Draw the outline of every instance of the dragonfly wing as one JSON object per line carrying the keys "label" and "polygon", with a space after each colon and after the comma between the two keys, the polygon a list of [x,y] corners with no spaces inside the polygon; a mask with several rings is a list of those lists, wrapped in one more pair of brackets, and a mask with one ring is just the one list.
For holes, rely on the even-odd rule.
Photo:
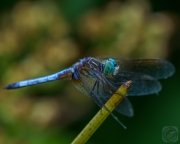
{"label": "dragonfly wing", "polygon": [[[86,84],[84,80],[82,81],[80,80],[79,82],[75,82],[74,84],[76,88],[82,92],[82,93],[88,95],[86,96],[90,96],[99,107],[102,108],[112,95],[112,93],[111,95],[105,87],[103,88],[104,90],[103,90],[99,88],[104,86],[102,84],[97,85],[95,89],[96,89],[97,87],[99,92],[95,91],[97,90],[91,91],[93,90],[87,85],[87,81],[86,80]],[[121,114],[125,115],[126,116],[132,117],[134,113],[133,108],[129,100],[125,97],[121,102],[116,108],[115,110]],[[105,89],[107,90],[106,92]],[[90,92],[92,91],[92,93]]]}
{"label": "dragonfly wing", "polygon": [[[119,65],[119,73],[124,72],[130,72],[139,73],[143,74],[148,75],[157,79],[160,79],[167,78],[173,75],[175,71],[175,69],[173,65],[169,62],[162,59],[142,59],[124,58],[114,58],[117,62]],[[109,59],[107,58],[99,58],[100,61],[103,61]]]}
{"label": "dragonfly wing", "polygon": [[146,95],[150,94],[157,93],[162,89],[160,82],[156,79],[147,75],[140,74],[131,72],[121,72],[114,76],[114,78],[109,80],[109,81],[113,81],[112,82],[117,89],[118,89],[122,82],[125,82],[129,80],[132,80],[132,83],[129,89],[128,96],[139,96]]}
{"label": "dragonfly wing", "polygon": [[120,113],[126,116],[132,117],[134,114],[134,112],[133,107],[131,103],[128,99],[129,98],[125,97],[124,98],[116,108],[115,110]]}
{"label": "dragonfly wing", "polygon": [[[86,68],[85,66],[84,68],[75,72],[76,78],[73,78],[72,80],[76,88],[86,95],[91,97],[96,103],[98,106],[102,107],[107,101],[116,91],[123,83],[129,80],[130,80],[134,81],[129,90],[128,96],[129,95],[144,95],[158,92],[161,90],[161,86],[157,79],[147,75],[139,73],[129,72],[125,72],[117,73],[114,77],[110,76],[111,77],[106,77],[103,73],[97,70],[90,67]],[[121,102],[123,103],[118,106],[117,111],[123,114],[128,116],[132,116],[133,114],[133,109],[129,101],[125,100]]]}
{"label": "dragonfly wing", "polygon": [[[128,99],[129,98],[125,97],[124,98],[115,109],[115,110],[121,114],[126,116],[131,117],[135,114],[134,113],[133,107],[131,103]],[[105,104],[109,99],[108,97],[99,97],[100,101]]]}

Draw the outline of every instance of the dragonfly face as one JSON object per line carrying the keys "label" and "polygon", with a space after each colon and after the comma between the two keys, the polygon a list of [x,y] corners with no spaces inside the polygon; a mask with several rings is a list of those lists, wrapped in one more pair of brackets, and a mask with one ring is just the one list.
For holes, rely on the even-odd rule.
{"label": "dragonfly face", "polygon": [[[157,80],[169,77],[173,75],[175,70],[173,65],[171,63],[161,59],[140,59],[118,58],[98,58],[88,57],[81,60],[74,65],[70,68],[61,71],[51,75],[39,78],[17,82],[6,86],[5,89],[14,89],[32,85],[56,80],[66,79],[70,79],[78,90],[84,94],[91,97],[96,103],[98,106],[102,107],[106,102],[119,87],[123,83],[131,79],[133,83],[129,90],[128,96],[139,96],[151,94],[159,92],[161,89],[161,83]],[[133,116],[133,109],[131,104],[126,97],[117,107],[116,109],[118,112],[127,116]]]}

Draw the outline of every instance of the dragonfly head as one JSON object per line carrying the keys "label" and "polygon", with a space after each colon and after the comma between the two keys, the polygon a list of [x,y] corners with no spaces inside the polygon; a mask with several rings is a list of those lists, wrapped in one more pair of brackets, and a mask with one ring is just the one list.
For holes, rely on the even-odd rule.
{"label": "dragonfly head", "polygon": [[109,76],[114,75],[116,75],[119,69],[119,66],[116,60],[111,58],[110,58],[102,63],[104,63],[104,71],[103,71],[105,75]]}

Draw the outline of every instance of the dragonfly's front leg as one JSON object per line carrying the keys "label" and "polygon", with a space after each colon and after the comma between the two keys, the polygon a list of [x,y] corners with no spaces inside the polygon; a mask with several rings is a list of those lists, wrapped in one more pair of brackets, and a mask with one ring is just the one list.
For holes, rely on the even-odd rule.
{"label": "dragonfly's front leg", "polygon": [[94,90],[97,84],[97,80],[96,80],[90,93],[90,96],[93,96],[94,92]]}
{"label": "dragonfly's front leg", "polygon": [[[98,105],[101,109],[102,108],[104,104],[100,99],[99,86],[99,82],[101,82],[97,79],[94,84],[92,89],[90,93],[90,96],[94,99],[98,100]],[[96,88],[96,94],[95,91],[95,86]]]}

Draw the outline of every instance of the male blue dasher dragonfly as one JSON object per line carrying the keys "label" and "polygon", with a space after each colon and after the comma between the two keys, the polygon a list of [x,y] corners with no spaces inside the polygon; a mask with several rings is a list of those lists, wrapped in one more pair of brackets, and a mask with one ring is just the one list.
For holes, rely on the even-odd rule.
{"label": "male blue dasher dragonfly", "polygon": [[[120,85],[129,80],[133,82],[129,89],[128,96],[139,96],[157,93],[161,90],[161,85],[158,79],[168,78],[173,75],[175,71],[174,66],[170,62],[160,59],[141,59],[119,58],[98,58],[89,57],[82,59],[71,67],[51,75],[33,79],[18,82],[10,84],[4,87],[4,89],[14,89],[46,82],[52,81],[56,80],[67,79],[71,80],[76,88],[85,95],[89,96],[95,101],[98,106],[102,107],[112,95],[120,86]],[[128,116],[133,116],[133,109],[131,104],[126,97],[116,108],[117,111],[122,114]]]}

